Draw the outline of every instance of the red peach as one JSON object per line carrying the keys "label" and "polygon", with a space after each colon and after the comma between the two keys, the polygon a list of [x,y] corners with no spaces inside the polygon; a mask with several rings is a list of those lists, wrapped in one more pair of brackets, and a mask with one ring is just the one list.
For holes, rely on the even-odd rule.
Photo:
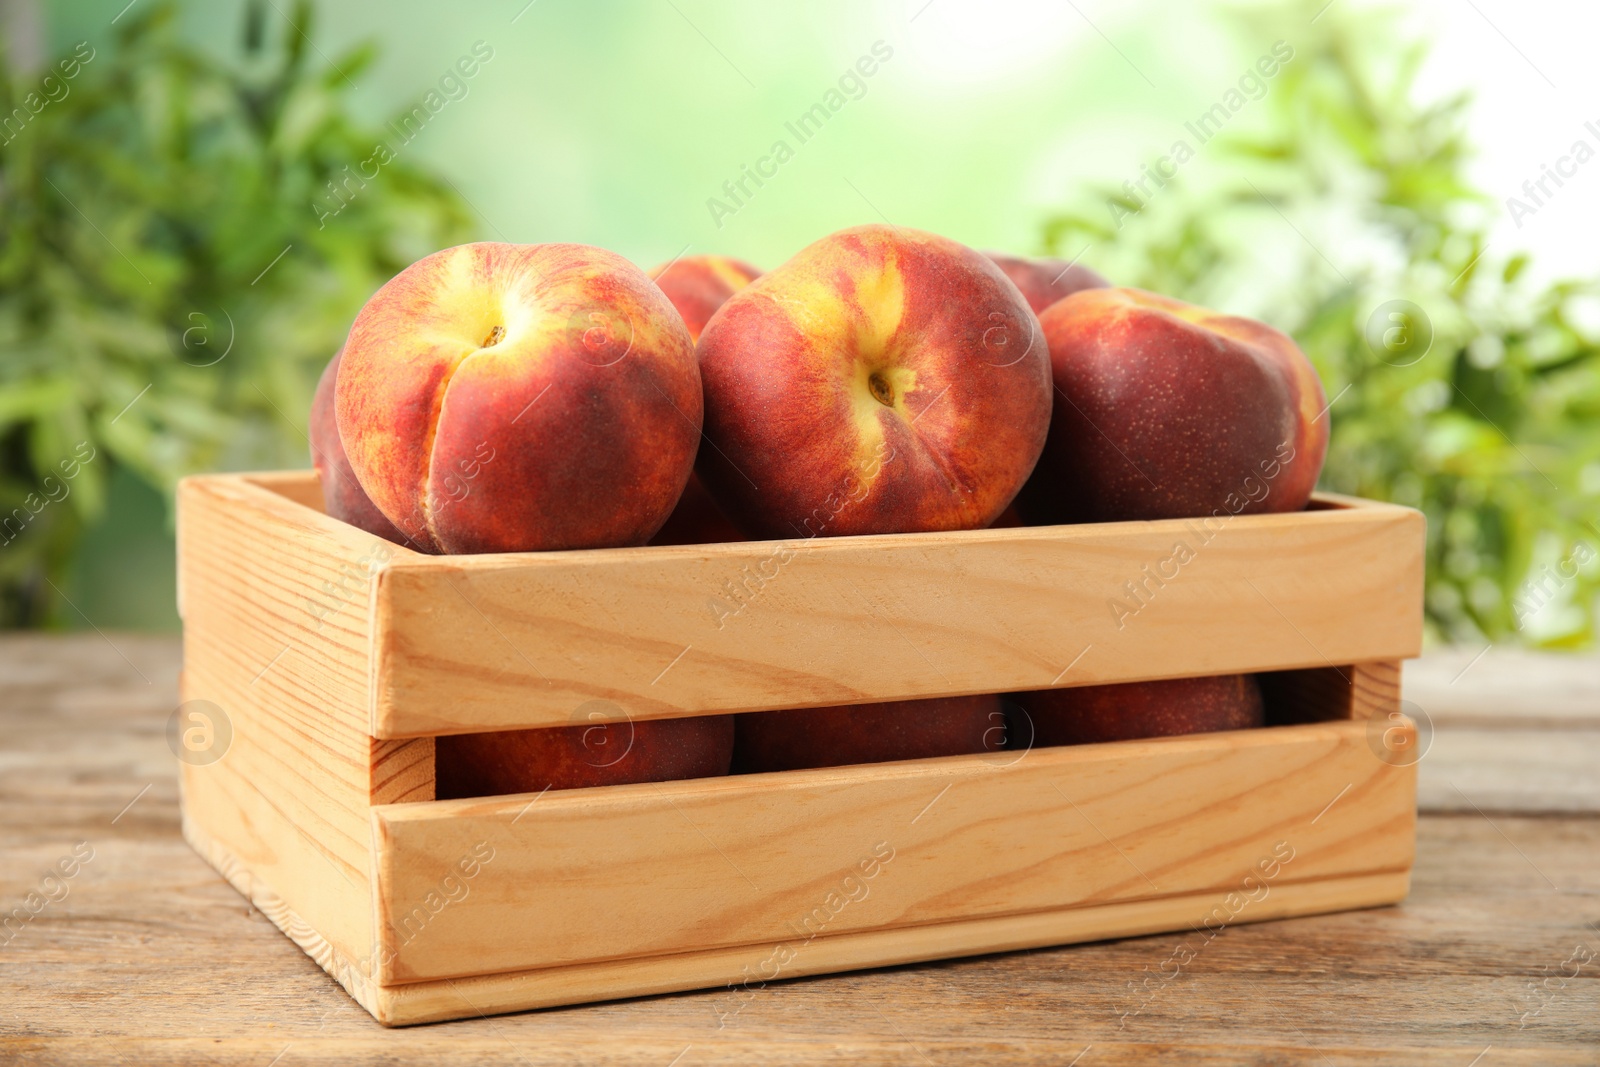
{"label": "red peach", "polygon": [[1034,312],[1041,313],[1052,304],[1081,290],[1108,287],[1110,283],[1101,275],[1087,266],[1054,258],[1024,258],[996,252],[986,253],[1018,287]]}
{"label": "red peach", "polygon": [[1091,743],[1259,727],[1265,723],[1261,690],[1253,675],[1238,674],[1056,689],[1015,694],[1014,698],[1030,718],[1035,746]]}
{"label": "red peach", "polygon": [[1050,397],[1048,358],[1034,316],[1014,284],[987,258],[953,241],[918,231],[875,225],[845,230],[816,242],[728,299],[708,323],[698,345],[706,400],[705,439],[697,469],[730,517],[753,534],[767,538],[983,528],[1001,515],[1033,468],[1049,425]]}
{"label": "red peach", "polygon": [[1005,748],[1005,720],[999,696],[983,695],[925,699],[738,714],[733,763],[735,774],[867,763],[994,751]]}
{"label": "red peach", "polygon": [[1139,520],[1300,510],[1308,503],[1328,446],[1325,396],[1314,368],[1289,337],[1259,322],[1215,312],[1134,288],[1083,290],[1048,307],[1040,319],[1050,350],[1056,401],[1045,451],[1016,505],[1029,524]]}
{"label": "red peach", "polygon": [[679,258],[650,270],[650,276],[663,291],[682,317],[693,339],[697,341],[707,321],[727,299],[759,276],[761,272],[744,261],[725,256],[700,255]]}
{"label": "red peach", "polygon": [[990,528],[1016,528],[1024,525],[1014,505],[1007,508],[995,521],[990,524]]}
{"label": "red peach", "polygon": [[343,348],[328,363],[319,380],[312,402],[308,424],[308,436],[313,464],[321,486],[326,514],[381,538],[400,544],[409,540],[384,516],[363,490],[351,469],[337,429],[334,410],[334,390]]}
{"label": "red peach", "polygon": [[720,776],[728,773],[734,738],[733,715],[713,715],[637,722],[628,721],[536,729],[443,736],[436,739],[436,788],[438,799],[534,792],[546,790]]}
{"label": "red peach", "polygon": [[581,245],[478,243],[448,249],[420,259],[381,288],[359,313],[347,341],[336,389],[337,423],[353,470],[372,501],[413,542],[447,552],[485,552],[643,545],[663,524],[689,477],[702,425],[702,393],[691,340],[675,309],[644,272],[614,253]]}
{"label": "red peach", "polygon": [[685,545],[739,542],[748,540],[740,529],[723,512],[697,475],[691,475],[682,495],[665,523],[649,543],[653,545]]}
{"label": "red peach", "polygon": [[[706,322],[727,299],[759,276],[760,272],[748,263],[726,256],[701,255],[680,258],[652,269],[649,275],[664,292],[682,317],[693,339],[698,340]],[[654,545],[674,545],[731,542],[747,540],[739,528],[723,513],[697,475],[692,474],[682,496],[664,525],[650,543]]]}

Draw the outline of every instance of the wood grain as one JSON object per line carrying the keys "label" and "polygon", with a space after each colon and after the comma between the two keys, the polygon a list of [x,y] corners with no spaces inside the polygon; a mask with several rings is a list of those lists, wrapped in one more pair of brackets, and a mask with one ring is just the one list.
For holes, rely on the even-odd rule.
{"label": "wood grain", "polygon": [[[1484,797],[1479,812],[1422,815],[1411,892],[1402,906],[1230,927],[1145,1001],[1132,992],[1184,943],[1181,935],[1150,936],[848,974],[401,1029],[384,1029],[196,854],[180,835],[176,767],[162,734],[177,697],[178,642],[116,634],[0,639],[0,912],[19,906],[45,869],[83,840],[96,849],[64,898],[50,905],[0,951],[0,1062],[25,1066],[215,1063],[247,1067],[423,1062],[519,1067],[718,1064],[1069,1064],[1087,1067],[1138,1065],[1471,1065],[1594,1065],[1600,1042],[1600,986],[1590,965],[1530,1018],[1529,986],[1556,974],[1579,941],[1600,952],[1600,820],[1591,816],[1506,814]],[[1542,679],[1562,672],[1564,661],[1542,656],[1520,679],[1496,677],[1496,652],[1456,683],[1467,686],[1480,670],[1536,708]],[[1507,738],[1534,734],[1517,728],[1518,707],[1500,721]]]}
{"label": "wood grain", "polygon": [[1273,724],[1288,724],[1346,719],[1367,720],[1376,717],[1385,717],[1399,710],[1401,667],[1397,661],[1375,661],[1343,666],[1330,666],[1301,670],[1268,672],[1258,675],[1266,705],[1267,721]]}
{"label": "wood grain", "polygon": [[376,1016],[383,1006],[380,1002],[380,991],[372,981],[370,961],[353,959],[327,940],[270,887],[256,878],[245,863],[207,833],[198,822],[185,818],[182,822],[183,837],[203,859],[219,872],[250,904],[269,920],[331,977],[358,1003]]}
{"label": "wood grain", "polygon": [[[637,549],[454,557],[400,556],[377,578],[373,736],[404,737],[570,723],[582,712],[637,719],[847,703],[1400,659],[1418,653],[1421,635],[1422,516],[1406,508],[1328,498],[1326,508],[1293,514],[1236,517],[1210,535],[1188,520]],[[1164,564],[1170,580],[1146,577],[1182,543],[1193,550],[1188,562]],[[1140,601],[1128,594],[1129,583],[1145,583]]]}
{"label": "wood grain", "polygon": [[1402,664],[1394,660],[1355,664],[1350,676],[1352,695],[1350,717],[1359,720],[1383,718],[1401,710],[1400,703]]}
{"label": "wood grain", "polygon": [[[1409,870],[1414,826],[1414,768],[1389,766],[1370,751],[1365,724],[1342,722],[1111,744],[497,798],[377,807],[379,937],[393,963],[377,970],[379,984],[749,945],[763,946],[740,961],[755,966],[780,942],[1170,896],[1222,898],[1251,878],[1271,894],[1277,885]],[[493,852],[460,899],[431,913],[421,903],[472,850]],[[1255,867],[1281,847],[1294,856],[1265,881]],[[930,929],[924,958],[946,954]],[[1078,921],[1075,937],[1094,936],[1092,922]],[[1166,912],[1187,916],[1192,900]],[[1384,884],[1403,893],[1404,878]],[[1317,906],[1338,906],[1336,893]]]}
{"label": "wood grain", "polygon": [[[182,767],[184,798],[193,821],[322,937],[350,956],[366,956],[372,944],[370,804],[374,795],[393,800],[415,792],[422,748],[411,746],[408,757],[386,758],[397,743],[375,746],[365,730],[369,700],[370,589],[375,539],[276,492],[303,486],[303,479],[267,476],[264,487],[241,476],[185,478],[178,490],[180,613],[185,621],[182,700],[208,702],[231,727],[233,740],[219,761]],[[379,559],[408,551],[391,545],[376,552]]]}
{"label": "wood grain", "polygon": [[[1414,771],[1378,760],[1361,717],[1394,695],[1394,664],[1339,667],[1328,655],[1408,655],[1420,638],[1420,516],[1406,509],[1333,498],[1307,513],[1201,523],[1166,522],[841,539],[792,546],[744,544],[444,558],[394,548],[324,516],[304,475],[270,474],[189,478],[180,489],[180,606],[186,622],[184,695],[233,727],[227,759],[185,761],[185,832],[194,845],[381,1019],[439,1018],[439,999],[408,1009],[389,995],[401,984],[549,969],[575,973],[493,981],[480,990],[501,1009],[724,981],[737,958],[785,952],[804,937],[811,969],[940,957],[954,951],[1130,932],[1129,906],[1144,924],[1183,922],[1203,900],[1269,890],[1253,867],[1277,877],[1298,848],[1277,836],[1292,825],[1315,846],[1282,881],[1275,908],[1368,906],[1403,894],[1414,834]],[[432,734],[473,727],[563,725],[565,696],[589,694],[622,718],[831,703],[829,685],[870,700],[1303,665],[1313,656],[1326,666],[1288,682],[1316,716],[1339,714],[1347,721],[1147,742],[566,793],[433,804]],[[689,607],[709,576],[734,565],[764,575],[719,613]],[[474,669],[485,625],[546,682]],[[513,638],[608,682],[598,691],[544,676]],[[645,684],[638,656],[669,631],[691,641]],[[1086,643],[1050,678],[1036,677],[1043,646]],[[923,664],[871,645],[885,626],[904,637]],[[960,800],[915,826],[950,791]],[[898,855],[897,877],[868,887]]]}
{"label": "wood grain", "polygon": [[1593,728],[1600,719],[1600,656],[1594,653],[1562,654],[1486,645],[1468,647],[1431,649],[1425,658],[1406,664],[1404,671],[1404,697],[1419,705],[1434,722],[1522,730]]}
{"label": "wood grain", "polygon": [[435,796],[435,747],[433,738],[388,741],[369,739],[370,782],[369,795],[371,804],[382,804],[433,800]]}
{"label": "wood grain", "polygon": [[[591,963],[374,988],[373,1017],[388,1025],[406,1025],[700,988],[725,989],[742,995],[776,981],[849,970],[1133,936],[1222,922],[1216,912],[1223,893],[1207,892],[1014,915],[953,921],[927,927],[868,930],[804,940],[799,939],[646,958]],[[1405,898],[1410,872],[1367,875],[1281,885],[1216,932],[1239,924],[1390,904]],[[1196,934],[1196,946],[1210,934]]]}
{"label": "wood grain", "polygon": [[1491,646],[1442,649],[1404,668],[1406,712],[1424,724],[1426,751],[1419,764],[1419,800],[1430,809],[1474,813],[1477,808],[1527,812],[1580,811],[1600,813],[1600,657],[1593,655],[1559,655]]}

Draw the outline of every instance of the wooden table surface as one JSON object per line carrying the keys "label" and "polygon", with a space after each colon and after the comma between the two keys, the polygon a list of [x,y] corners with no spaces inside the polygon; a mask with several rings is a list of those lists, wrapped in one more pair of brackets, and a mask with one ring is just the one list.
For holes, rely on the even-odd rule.
{"label": "wooden table surface", "polygon": [[[1433,746],[1420,764],[1422,814],[1412,895],[1401,907],[1228,928],[1172,975],[1176,934],[769,984],[727,1018],[728,994],[692,993],[398,1030],[384,1030],[181,841],[173,758],[163,732],[175,704],[179,652],[175,639],[93,635],[0,637],[0,920],[35,892],[52,899],[31,921],[0,930],[0,1064],[224,1063],[257,1066],[413,1061],[500,1064],[906,1063],[1184,1064],[1432,1064],[1457,1066],[1600,1064],[1600,659],[1557,661],[1497,650],[1452,650],[1407,668],[1407,697],[1433,723]],[[73,877],[45,877],[65,857]]]}

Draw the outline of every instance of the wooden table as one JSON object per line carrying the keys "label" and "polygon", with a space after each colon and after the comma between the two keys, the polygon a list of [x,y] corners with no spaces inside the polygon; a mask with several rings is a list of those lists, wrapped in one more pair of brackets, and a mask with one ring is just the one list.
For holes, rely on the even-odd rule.
{"label": "wooden table", "polygon": [[[1423,806],[1413,891],[1402,907],[1228,928],[1168,978],[1177,934],[770,984],[726,1019],[727,994],[686,994],[401,1030],[382,1029],[180,840],[174,762],[163,733],[175,702],[179,647],[174,639],[94,635],[0,638],[0,920],[35,892],[54,897],[30,920],[0,932],[0,1063],[228,1063],[252,1067],[402,1061],[502,1064],[900,1063],[1203,1064],[1600,1065],[1600,662],[1454,650],[1408,669],[1407,696],[1433,720],[1435,745],[1420,765]],[[64,858],[73,876],[44,877]]]}

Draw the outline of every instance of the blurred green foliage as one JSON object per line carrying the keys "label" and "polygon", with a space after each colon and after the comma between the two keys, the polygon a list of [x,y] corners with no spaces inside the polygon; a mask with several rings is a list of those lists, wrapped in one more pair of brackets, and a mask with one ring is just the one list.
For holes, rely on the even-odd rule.
{"label": "blurred green foliage", "polygon": [[1539,284],[1528,279],[1526,259],[1487,242],[1494,202],[1467,181],[1466,95],[1420,104],[1415,81],[1426,48],[1405,42],[1396,17],[1331,9],[1313,23],[1322,0],[1266,12],[1254,7],[1240,22],[1248,49],[1265,53],[1277,38],[1291,43],[1295,56],[1221,133],[1202,144],[1180,129],[1197,153],[1169,183],[1094,188],[1044,227],[1043,244],[1050,254],[1083,257],[1117,281],[1263,319],[1297,338],[1322,375],[1331,406],[1332,440],[1322,488],[1417,506],[1428,518],[1426,611],[1431,637],[1457,641],[1510,639],[1551,646],[1584,646],[1595,640],[1600,551],[1600,278]]}
{"label": "blurred green foliage", "polygon": [[[385,136],[349,118],[345,98],[353,78],[372,58],[368,47],[317,63],[309,61],[310,5],[302,3],[268,25],[262,3],[248,7],[238,54],[219,58],[180,39],[171,3],[130,10],[111,47],[85,45],[39,72],[0,71],[0,209],[0,625],[46,625],[68,614],[54,594],[85,525],[101,515],[113,469],[123,467],[168,495],[181,475],[202,470],[305,466],[308,449],[302,430],[316,376],[344,338],[351,314],[377,286],[423,253],[469,237],[469,219],[455,191],[399,158],[370,181],[350,182],[347,175]],[[321,222],[313,203],[346,205]]]}
{"label": "blurred green foliage", "polygon": [[[917,107],[913,40],[890,80],[804,163],[725,233],[710,226],[698,204],[749,153],[751,130],[814,93],[818,58],[790,33],[765,47],[771,12],[747,13],[724,27],[794,92],[745,97],[726,63],[688,69],[662,39],[699,49],[694,9],[644,12],[602,35],[614,72],[584,46],[550,48],[538,63],[496,64],[499,92],[352,187],[347,173],[395,137],[352,118],[353,80],[384,85],[367,48],[325,57],[313,47],[308,6],[255,0],[234,48],[206,48],[230,3],[180,34],[174,6],[144,1],[120,15],[108,39],[100,12],[78,20],[97,34],[75,72],[0,70],[0,627],[72,621],[45,579],[107,585],[106,570],[138,566],[106,550],[137,538],[113,522],[92,529],[102,560],[86,560],[82,531],[104,513],[110,486],[149,485],[165,494],[188,471],[305,465],[304,415],[316,374],[343,337],[350,315],[385,278],[428,251],[473,236],[460,195],[417,162],[461,158],[513,114],[523,135],[496,145],[499,180],[472,189],[475,201],[522,234],[649,248],[665,259],[687,240],[774,263],[793,246],[866,210],[843,175],[870,158],[883,189],[901,187],[895,217],[938,202],[932,229],[991,228],[1018,211],[1007,169],[976,164],[972,139],[938,184],[910,181],[884,158],[922,159],[949,148],[945,124],[953,108],[995,139],[986,157],[1004,158],[1014,127],[989,121],[1011,98],[960,93]],[[1369,10],[1295,0],[1253,6],[1238,19],[1243,54],[1264,55],[1281,38],[1295,55],[1203,145],[1175,117],[1172,130],[1197,152],[1167,184],[1137,197],[1113,174],[1043,228],[1050,252],[1083,258],[1116,279],[1266,320],[1296,336],[1325,376],[1334,434],[1324,487],[1417,505],[1429,515],[1428,619],[1434,636],[1579,644],[1595,638],[1596,562],[1564,579],[1577,546],[1600,550],[1600,286],[1593,280],[1542,284],[1503,237],[1489,245],[1490,222],[1502,209],[1466,179],[1465,97],[1420,103],[1415,81],[1424,51]],[[1114,50],[1089,48],[1070,66],[1082,79],[1056,83],[1076,115],[1130,106],[1094,93],[1128,73]],[[407,59],[378,97],[389,102],[413,85],[419,55],[448,60],[458,45],[407,51],[411,38],[444,24],[417,0],[387,40]],[[514,31],[483,14],[484,28],[560,42],[597,41],[586,8],[537,6]],[[843,4],[800,21],[849,25],[870,41],[870,16]],[[638,152],[663,161],[669,179],[635,180]],[[966,187],[965,209],[922,193]],[[353,37],[369,16],[331,8]],[[1412,301],[1422,316],[1390,318],[1393,300]]]}

